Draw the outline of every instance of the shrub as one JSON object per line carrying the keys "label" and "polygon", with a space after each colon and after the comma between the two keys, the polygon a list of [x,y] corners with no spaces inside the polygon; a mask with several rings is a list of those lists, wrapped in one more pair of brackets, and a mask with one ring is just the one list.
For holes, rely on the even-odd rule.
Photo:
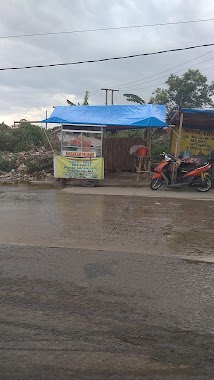
{"label": "shrub", "polygon": [[42,157],[42,158],[35,160],[36,159],[28,160],[26,163],[26,165],[27,173],[32,174],[32,173],[36,173],[44,171],[52,171],[53,169],[53,157]]}
{"label": "shrub", "polygon": [[13,169],[16,169],[16,162],[13,158],[13,160],[8,160],[1,158],[0,159],[0,171],[3,172],[9,172]]}
{"label": "shrub", "polygon": [[50,145],[47,137],[47,135],[49,139],[53,148],[59,151],[60,147],[60,143],[58,138],[49,131],[45,133],[44,129],[43,129],[36,125],[31,124],[27,122],[21,124],[16,128],[12,128],[4,124],[5,123],[0,124],[0,151],[5,152],[10,152],[14,153],[24,151],[28,151],[32,149],[37,149],[43,147],[50,149]]}

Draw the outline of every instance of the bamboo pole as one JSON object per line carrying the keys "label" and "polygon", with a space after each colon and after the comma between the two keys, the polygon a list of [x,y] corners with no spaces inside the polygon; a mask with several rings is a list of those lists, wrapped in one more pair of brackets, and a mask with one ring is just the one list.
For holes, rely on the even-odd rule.
{"label": "bamboo pole", "polygon": [[178,159],[180,147],[180,143],[182,130],[183,124],[183,113],[181,113],[180,116],[180,120],[179,127],[178,136],[176,141],[175,154],[175,158]]}
{"label": "bamboo pole", "polygon": [[151,152],[152,138],[152,129],[151,126],[148,130],[148,155],[151,156]]}
{"label": "bamboo pole", "polygon": [[[182,114],[181,112],[180,117],[179,129],[176,142],[175,153],[175,159],[178,160],[179,153],[180,149],[180,143],[182,131],[183,123],[183,112]],[[172,180],[175,181],[177,174],[177,165],[175,162],[174,165],[172,173]]]}
{"label": "bamboo pole", "polygon": [[63,129],[61,124],[61,155],[63,155]]}

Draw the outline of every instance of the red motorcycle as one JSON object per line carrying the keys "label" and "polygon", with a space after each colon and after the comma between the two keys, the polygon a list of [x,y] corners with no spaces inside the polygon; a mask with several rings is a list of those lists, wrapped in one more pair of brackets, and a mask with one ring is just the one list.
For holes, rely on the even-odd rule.
{"label": "red motorcycle", "polygon": [[207,163],[202,166],[198,166],[188,163],[182,162],[180,159],[176,160],[173,156],[169,154],[163,153],[162,155],[164,159],[154,169],[155,173],[151,180],[150,187],[153,191],[159,189],[164,182],[168,187],[178,189],[187,186],[194,187],[197,191],[204,192],[209,191],[212,186],[212,178],[209,172],[211,165],[210,163]]}

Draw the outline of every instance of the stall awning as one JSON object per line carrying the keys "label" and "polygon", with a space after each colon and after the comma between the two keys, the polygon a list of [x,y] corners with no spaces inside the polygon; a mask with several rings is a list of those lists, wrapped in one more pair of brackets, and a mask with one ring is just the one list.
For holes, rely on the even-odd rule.
{"label": "stall awning", "polygon": [[147,104],[149,105],[124,105],[102,106],[57,106],[49,117],[41,122],[48,123],[68,124],[75,125],[102,126],[109,129],[124,127],[129,128],[137,128],[160,127],[167,127],[166,120],[166,107],[162,105]]}
{"label": "stall awning", "polygon": [[196,129],[214,131],[214,109],[208,108],[203,109],[195,108],[183,108],[174,115],[171,121],[171,124],[178,125],[179,125],[181,112],[182,114],[183,112],[183,127],[185,128]]}

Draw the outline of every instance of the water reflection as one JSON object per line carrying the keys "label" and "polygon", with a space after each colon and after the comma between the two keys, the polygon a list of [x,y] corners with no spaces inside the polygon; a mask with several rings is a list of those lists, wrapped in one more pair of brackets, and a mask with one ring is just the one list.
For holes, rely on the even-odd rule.
{"label": "water reflection", "polygon": [[131,202],[129,197],[94,195],[85,195],[64,193],[59,190],[48,187],[44,188],[33,186],[21,185],[17,186],[1,186],[0,191],[0,206],[1,210],[0,227],[0,244],[22,244],[52,246],[63,246],[96,249],[108,249],[126,251],[165,254],[194,255],[212,254],[213,248],[213,210],[208,202],[201,202],[186,200],[173,201],[166,199],[135,197]]}

